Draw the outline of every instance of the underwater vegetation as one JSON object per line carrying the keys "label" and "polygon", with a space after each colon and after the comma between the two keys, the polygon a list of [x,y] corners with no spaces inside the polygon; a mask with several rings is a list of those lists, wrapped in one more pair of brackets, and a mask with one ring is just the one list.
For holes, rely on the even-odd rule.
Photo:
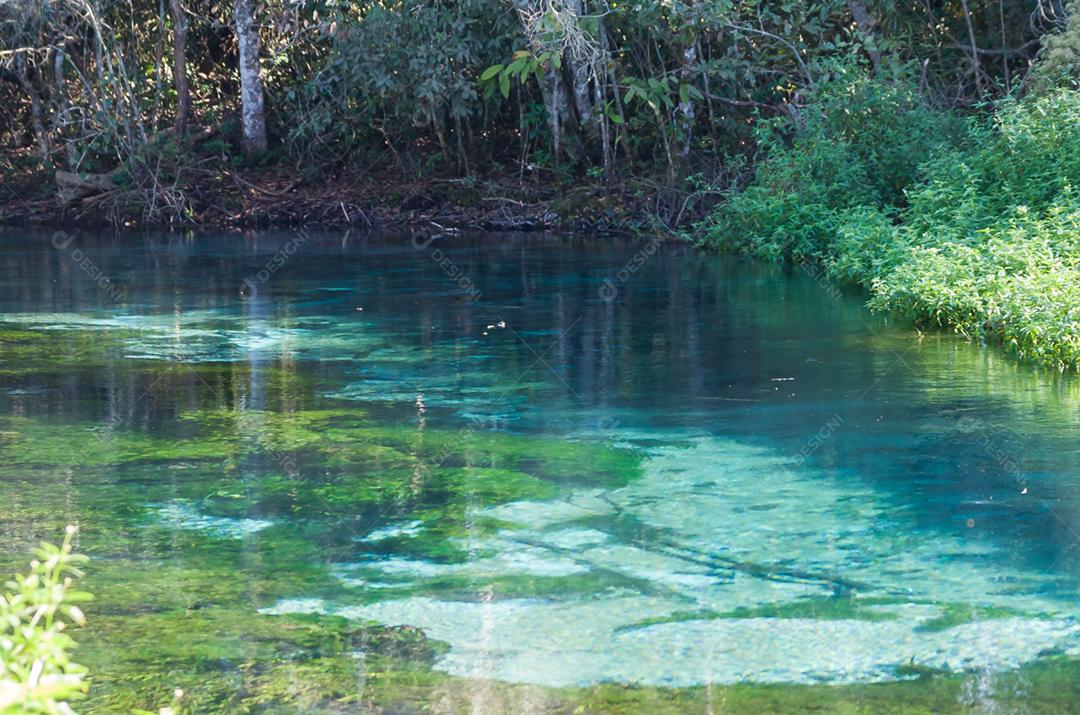
{"label": "underwater vegetation", "polygon": [[[395,427],[380,424],[360,408],[340,407],[284,413],[211,410],[186,413],[176,422],[177,438],[118,429],[104,438],[88,424],[46,425],[32,419],[6,417],[1,445],[9,535],[28,542],[48,524],[71,515],[70,505],[78,503],[81,549],[94,554],[84,586],[98,595],[76,652],[90,671],[89,698],[78,708],[84,712],[115,712],[169,702],[175,689],[183,690],[183,712],[335,712],[344,707],[394,711],[438,703],[437,712],[464,712],[481,703],[498,713],[528,706],[556,712],[690,712],[721,695],[735,712],[809,705],[911,713],[954,710],[971,676],[912,666],[899,683],[817,686],[728,684],[703,687],[518,684],[474,679],[451,665],[454,646],[438,638],[440,630],[396,624],[378,610],[422,599],[469,608],[480,593],[512,610],[531,599],[570,599],[563,611],[577,623],[574,603],[605,593],[624,599],[638,592],[650,598],[699,590],[710,572],[660,575],[644,554],[614,550],[604,509],[620,508],[620,489],[644,496],[693,463],[694,440],[653,451],[524,435]],[[896,623],[911,598],[833,596],[791,583],[798,597],[761,605],[674,611],[666,616],[641,617],[626,599],[628,623],[615,629],[626,636],[653,627],[690,625],[731,620],[748,623],[793,619]],[[1008,608],[927,605],[921,628],[929,632],[995,619],[1025,618],[1024,612]],[[1073,661],[1065,657],[1057,667],[1040,661],[1020,668],[1050,679]],[[676,460],[665,473],[649,466],[660,454]],[[21,498],[31,480],[44,499]],[[641,535],[654,533],[644,523],[629,527]],[[85,464],[76,470],[71,454],[82,455]],[[748,475],[760,467],[748,453]],[[612,493],[610,504],[588,496]]]}
{"label": "underwater vegetation", "polygon": [[[617,251],[600,267],[573,255],[515,245],[489,294],[501,301],[525,283],[535,287],[530,306],[451,303],[435,283],[431,299],[417,293],[418,273],[364,263],[366,273],[342,276],[337,242],[331,255],[296,258],[299,277],[266,289],[264,310],[165,272],[152,286],[181,285],[174,310],[161,311],[134,286],[133,303],[77,312],[4,312],[0,318],[0,491],[3,570],[17,572],[38,542],[78,523],[77,549],[92,556],[78,587],[95,594],[70,653],[87,671],[79,713],[135,712],[167,705],[187,713],[642,712],[1067,712],[1074,707],[1080,646],[1069,532],[1074,448],[1066,427],[1076,421],[1075,383],[1028,371],[953,336],[867,329],[859,300],[824,295],[800,273],[698,254],[691,263],[659,251],[610,305],[597,296],[601,277],[625,260]],[[576,328],[563,306],[581,303],[589,309]],[[486,330],[503,310],[514,330]],[[48,311],[71,308],[47,299]]]}

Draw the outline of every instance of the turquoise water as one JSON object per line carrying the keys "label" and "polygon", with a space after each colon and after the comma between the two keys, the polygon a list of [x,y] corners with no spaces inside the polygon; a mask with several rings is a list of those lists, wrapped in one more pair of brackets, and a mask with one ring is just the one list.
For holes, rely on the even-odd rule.
{"label": "turquoise water", "polygon": [[[942,677],[1004,673],[1079,656],[1080,389],[1070,377],[1039,372],[958,337],[892,326],[810,271],[700,254],[682,245],[540,236],[441,237],[257,233],[187,237],[5,235],[0,303],[0,446],[6,562],[16,564],[36,539],[56,539],[65,522],[80,523],[82,550],[92,555],[86,586],[97,593],[83,652],[101,674],[90,701],[108,709],[127,688],[144,695],[182,680],[211,712],[236,690],[273,689],[267,674],[324,646],[274,639],[300,622],[419,628],[429,650],[389,655],[392,672],[421,667],[432,675],[569,689],[611,682],[666,688],[734,684],[868,684],[910,678],[914,668]],[[333,687],[347,693],[380,650],[349,646],[334,652],[354,668]]]}

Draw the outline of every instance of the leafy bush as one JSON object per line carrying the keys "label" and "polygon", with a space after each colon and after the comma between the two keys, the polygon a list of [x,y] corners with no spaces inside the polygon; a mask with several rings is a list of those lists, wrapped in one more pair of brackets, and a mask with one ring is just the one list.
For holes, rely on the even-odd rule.
{"label": "leafy bush", "polygon": [[475,80],[492,59],[510,53],[519,34],[514,15],[493,4],[470,0],[447,6],[412,0],[399,4],[373,4],[361,13],[357,8],[342,9],[340,30],[335,31],[327,59],[297,95],[299,121],[293,126],[293,139],[300,143],[323,146],[335,141],[347,147],[372,145],[382,149],[386,143],[405,145],[411,142],[435,139],[445,152],[450,128],[470,123],[482,104]]}
{"label": "leafy bush", "polygon": [[875,307],[893,309],[916,320],[951,325],[963,333],[997,339],[1020,356],[1061,368],[1080,365],[1080,199],[1073,187],[1080,179],[1080,93],[1059,89],[1044,96],[1006,103],[986,125],[973,127],[969,140],[959,149],[927,164],[925,170],[933,178],[909,192],[911,204],[895,232],[891,252],[897,255],[885,269],[859,276],[860,280],[872,279]]}
{"label": "leafy bush", "polygon": [[747,251],[764,257],[822,261],[833,278],[861,284],[870,290],[872,307],[890,310],[917,323],[949,325],[961,333],[997,341],[1021,357],[1063,369],[1080,366],[1080,198],[1073,187],[1080,182],[1080,93],[1064,89],[1003,103],[989,119],[964,122],[919,105],[903,82],[869,80],[856,74],[821,90],[791,144],[767,143],[768,156],[751,185],[733,196],[703,228],[703,242],[715,247]]}
{"label": "leafy bush", "polygon": [[1035,92],[1044,92],[1056,86],[1068,86],[1074,89],[1080,88],[1080,0],[1072,0],[1065,5],[1066,24],[1059,32],[1048,34],[1043,40],[1043,47],[1038,62],[1029,77],[1030,84]]}
{"label": "leafy bush", "polygon": [[829,78],[815,89],[797,124],[786,122],[762,123],[756,131],[757,142],[766,157],[760,164],[753,182],[742,191],[731,191],[727,201],[705,226],[705,242],[717,247],[736,248],[774,259],[784,256],[810,260],[827,252],[841,226],[841,212],[863,206],[884,209],[904,203],[906,189],[920,177],[920,166],[959,132],[960,124],[953,115],[926,107],[907,71],[898,71],[884,79],[871,80],[864,70],[850,64],[832,66]]}
{"label": "leafy bush", "polygon": [[61,547],[42,542],[26,576],[18,575],[6,584],[8,592],[0,596],[0,713],[73,713],[68,701],[84,696],[87,688],[85,668],[71,661],[68,652],[74,643],[66,631],[69,622],[83,625],[84,617],[77,604],[90,598],[89,594],[72,589],[73,579],[82,576],[77,566],[86,561],[86,557],[72,552],[72,539],[77,529],[70,525]]}

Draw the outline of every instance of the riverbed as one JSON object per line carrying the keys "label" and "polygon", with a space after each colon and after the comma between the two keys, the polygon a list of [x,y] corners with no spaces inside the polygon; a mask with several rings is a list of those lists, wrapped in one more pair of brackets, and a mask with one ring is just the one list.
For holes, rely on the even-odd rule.
{"label": "riverbed", "polygon": [[867,312],[862,295],[830,285],[811,269],[702,254],[680,244],[553,235],[450,236],[305,232],[106,236],[4,233],[0,297],[0,491],[5,565],[14,570],[39,540],[58,540],[68,522],[80,526],[79,549],[91,556],[83,586],[95,594],[76,656],[95,676],[85,711],[160,707],[178,687],[193,712],[474,711],[705,712],[862,708],[909,711],[1073,708],[1080,643],[1080,385],[1069,376],[1039,371],[953,334],[923,333]]}

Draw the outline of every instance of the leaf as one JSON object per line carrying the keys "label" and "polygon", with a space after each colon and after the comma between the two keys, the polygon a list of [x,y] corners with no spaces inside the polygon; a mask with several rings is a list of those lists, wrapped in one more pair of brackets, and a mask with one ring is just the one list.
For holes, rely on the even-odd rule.
{"label": "leaf", "polygon": [[509,97],[510,89],[510,78],[508,73],[504,73],[500,75],[500,90],[504,99]]}
{"label": "leaf", "polygon": [[609,119],[614,123],[620,125],[625,123],[624,117],[620,114],[616,113],[609,114]]}
{"label": "leaf", "polygon": [[485,69],[480,76],[480,81],[488,81],[504,69],[502,64],[495,64]]}

